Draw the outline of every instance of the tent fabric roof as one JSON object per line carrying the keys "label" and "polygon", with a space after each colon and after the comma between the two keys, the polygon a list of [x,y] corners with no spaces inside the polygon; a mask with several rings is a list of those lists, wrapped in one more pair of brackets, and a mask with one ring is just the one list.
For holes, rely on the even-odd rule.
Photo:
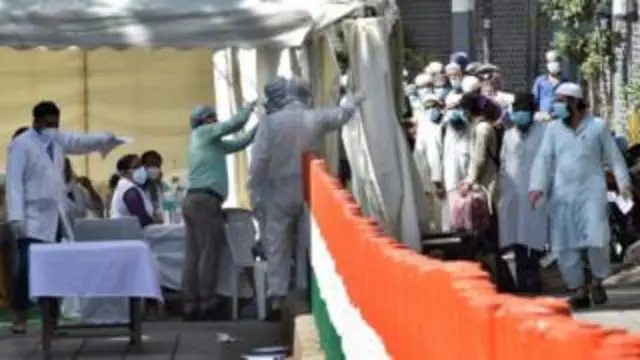
{"label": "tent fabric roof", "polygon": [[303,2],[246,0],[0,0],[0,46],[19,48],[29,48],[41,46],[55,49],[73,46],[90,49],[104,46],[116,48],[139,47],[167,47],[182,48],[205,47],[210,48],[271,46],[284,47],[300,46],[313,28],[323,27],[351,13],[362,5],[354,0],[308,0]]}

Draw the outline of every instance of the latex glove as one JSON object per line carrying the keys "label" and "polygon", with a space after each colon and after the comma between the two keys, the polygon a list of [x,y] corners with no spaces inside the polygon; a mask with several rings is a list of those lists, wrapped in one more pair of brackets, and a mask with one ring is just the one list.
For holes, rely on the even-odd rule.
{"label": "latex glove", "polygon": [[365,97],[363,95],[359,94],[348,94],[343,97],[343,98],[341,102],[341,106],[357,108],[358,107],[365,101]]}
{"label": "latex glove", "polygon": [[112,133],[108,133],[107,135],[107,139],[103,147],[100,151],[101,154],[103,158],[107,156],[113,149],[124,144],[131,142],[132,140],[128,138],[124,137],[119,137]]}
{"label": "latex glove", "polygon": [[13,221],[9,223],[9,226],[12,233],[15,239],[20,239],[26,237],[26,227],[24,221],[18,220],[17,221]]}
{"label": "latex glove", "polygon": [[546,112],[536,112],[534,115],[534,120],[537,121],[542,122],[549,121],[551,118],[550,114]]}

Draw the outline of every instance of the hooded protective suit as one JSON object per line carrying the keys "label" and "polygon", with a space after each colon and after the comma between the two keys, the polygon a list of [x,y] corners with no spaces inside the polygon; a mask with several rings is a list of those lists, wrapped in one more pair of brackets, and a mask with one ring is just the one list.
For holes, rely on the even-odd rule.
{"label": "hooded protective suit", "polygon": [[325,134],[337,130],[352,118],[363,98],[347,94],[339,107],[316,109],[311,108],[311,94],[308,84],[300,78],[295,78],[285,81],[281,78],[277,78],[265,86],[266,106],[270,113],[261,123],[253,145],[249,184],[252,202],[256,211],[264,223],[263,238],[268,265],[267,281],[268,285],[268,297],[282,297],[288,294],[293,245],[307,249],[308,245],[306,224],[308,219],[304,216],[303,181],[301,160],[304,152],[311,151],[320,151]]}

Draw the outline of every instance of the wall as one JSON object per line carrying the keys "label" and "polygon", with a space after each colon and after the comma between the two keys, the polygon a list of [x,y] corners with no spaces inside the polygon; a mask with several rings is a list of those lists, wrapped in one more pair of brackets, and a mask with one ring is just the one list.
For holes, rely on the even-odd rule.
{"label": "wall", "polygon": [[[489,15],[492,19],[492,61],[503,70],[503,86],[511,91],[520,91],[529,90],[536,75],[542,68],[545,51],[549,48],[551,37],[551,29],[547,20],[538,10],[538,2],[534,0],[475,0],[476,10],[474,14],[474,35],[475,57],[482,60],[482,13]],[[451,50],[451,0],[398,0],[406,32],[412,42],[436,60],[446,61]]]}
{"label": "wall", "polygon": [[[87,53],[85,65],[83,52],[78,50],[50,51],[37,49],[28,51],[1,49],[0,54],[0,119],[0,138],[5,140],[0,149],[0,167],[4,169],[5,160],[4,147],[17,127],[30,125],[32,105],[43,99],[55,100],[62,109],[62,125],[65,129],[77,131],[109,131],[133,137],[134,143],[118,149],[105,159],[93,154],[86,162],[84,157],[73,157],[74,169],[81,175],[87,172],[98,181],[106,180],[113,171],[118,157],[127,153],[138,153],[150,149],[156,149],[164,156],[166,171],[184,166],[185,148],[190,130],[188,119],[191,108],[198,103],[213,103],[211,52],[207,50],[164,50],[150,51],[139,49],[121,51],[102,49]],[[85,122],[85,110],[89,116]]]}

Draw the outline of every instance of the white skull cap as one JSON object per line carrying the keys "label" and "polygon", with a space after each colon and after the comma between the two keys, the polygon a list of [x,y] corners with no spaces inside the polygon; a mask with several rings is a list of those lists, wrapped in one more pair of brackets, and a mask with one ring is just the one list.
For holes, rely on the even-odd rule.
{"label": "white skull cap", "polygon": [[475,76],[466,76],[462,79],[461,86],[463,93],[470,93],[479,90],[481,87],[481,83],[479,79]]}
{"label": "white skull cap", "polygon": [[429,63],[427,67],[423,70],[427,73],[432,74],[438,74],[443,72],[444,69],[444,65],[440,62],[434,61]]}
{"label": "white skull cap", "polygon": [[551,50],[547,52],[546,51],[545,59],[546,57],[546,62],[550,62],[559,61],[559,55],[556,50]]}
{"label": "white skull cap", "polygon": [[568,82],[563,84],[559,85],[555,92],[556,95],[561,95],[578,99],[583,99],[583,91],[579,84],[573,83]]}
{"label": "white skull cap", "polygon": [[414,82],[417,87],[423,87],[433,82],[433,76],[430,74],[424,73],[418,74],[415,78]]}
{"label": "white skull cap", "polygon": [[449,93],[446,98],[445,101],[445,107],[449,109],[454,108],[458,106],[462,98],[462,95],[460,94],[453,93]]}
{"label": "white skull cap", "polygon": [[452,63],[447,64],[445,68],[445,72],[453,71],[458,70],[456,71],[460,71],[462,70],[459,64],[458,63],[450,62]]}

